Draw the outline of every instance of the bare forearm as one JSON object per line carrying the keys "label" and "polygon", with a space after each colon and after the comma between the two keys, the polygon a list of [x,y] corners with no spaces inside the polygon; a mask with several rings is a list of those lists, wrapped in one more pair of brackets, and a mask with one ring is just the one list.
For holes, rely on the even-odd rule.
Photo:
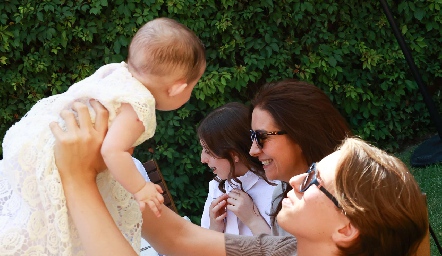
{"label": "bare forearm", "polygon": [[198,226],[184,219],[173,212],[168,208],[162,204],[162,214],[159,218],[155,217],[151,211],[147,210],[143,212],[143,224],[142,235],[159,253],[171,256],[177,255],[182,256],[190,255],[195,256],[203,256],[207,255],[216,256],[226,255],[225,250],[225,245],[224,234],[222,233],[206,229]]}
{"label": "bare forearm", "polygon": [[87,255],[137,255],[116,226],[105,205],[94,181],[83,181],[81,184],[74,181],[63,181],[67,204],[69,212],[78,231],[81,240]]}
{"label": "bare forearm", "polygon": [[271,228],[262,216],[256,217],[255,217],[253,221],[252,221],[247,225],[252,232],[253,235],[266,234],[270,234],[271,232]]}

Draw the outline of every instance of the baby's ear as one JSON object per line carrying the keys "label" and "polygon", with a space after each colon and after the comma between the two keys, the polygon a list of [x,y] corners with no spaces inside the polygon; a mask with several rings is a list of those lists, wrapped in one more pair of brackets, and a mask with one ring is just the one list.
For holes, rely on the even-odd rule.
{"label": "baby's ear", "polygon": [[174,97],[174,96],[178,95],[183,92],[188,85],[187,83],[182,83],[178,82],[174,84],[168,89],[168,94],[170,97]]}
{"label": "baby's ear", "polygon": [[342,226],[333,233],[332,238],[338,246],[339,245],[340,245],[344,247],[347,247],[354,243],[358,238],[359,236],[359,231],[351,222],[347,222],[346,225]]}

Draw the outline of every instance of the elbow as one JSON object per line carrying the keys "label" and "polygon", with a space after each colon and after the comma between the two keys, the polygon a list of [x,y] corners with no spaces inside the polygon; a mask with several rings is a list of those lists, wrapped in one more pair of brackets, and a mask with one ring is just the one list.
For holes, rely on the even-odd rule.
{"label": "elbow", "polygon": [[110,147],[103,144],[100,151],[101,154],[105,163],[107,164],[110,161],[116,157],[116,152]]}

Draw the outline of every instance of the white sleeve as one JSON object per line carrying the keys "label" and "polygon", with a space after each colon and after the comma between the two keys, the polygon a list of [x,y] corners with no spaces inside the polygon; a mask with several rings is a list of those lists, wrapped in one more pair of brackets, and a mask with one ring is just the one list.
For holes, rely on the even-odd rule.
{"label": "white sleeve", "polygon": [[209,212],[210,204],[211,204],[215,197],[214,193],[214,189],[218,189],[218,182],[214,180],[213,180],[209,182],[209,190],[206,201],[204,207],[203,213],[201,219],[201,227],[208,229],[210,228],[210,219]]}
{"label": "white sleeve", "polygon": [[146,181],[150,181],[150,180],[145,169],[142,164],[139,160],[133,157],[132,158],[138,170]]}

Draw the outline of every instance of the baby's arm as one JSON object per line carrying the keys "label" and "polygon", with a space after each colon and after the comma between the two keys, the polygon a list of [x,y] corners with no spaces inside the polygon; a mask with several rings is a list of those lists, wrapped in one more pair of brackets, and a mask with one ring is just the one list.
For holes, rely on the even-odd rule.
{"label": "baby's arm", "polygon": [[[142,176],[138,171],[130,153],[130,150],[135,142],[145,130],[143,123],[139,120],[137,115],[130,104],[122,104],[117,115],[109,129],[102,146],[101,151],[104,160],[108,168],[118,182],[128,191],[133,194],[139,203],[141,208],[144,204],[139,201],[140,198],[149,200],[143,202],[148,204],[158,216],[160,207],[158,203],[162,203],[163,198],[160,192],[153,184],[147,185],[148,187],[156,189],[146,189],[146,182]],[[153,194],[140,196],[145,192],[151,193]],[[148,202],[150,200],[154,200],[154,204]]]}

